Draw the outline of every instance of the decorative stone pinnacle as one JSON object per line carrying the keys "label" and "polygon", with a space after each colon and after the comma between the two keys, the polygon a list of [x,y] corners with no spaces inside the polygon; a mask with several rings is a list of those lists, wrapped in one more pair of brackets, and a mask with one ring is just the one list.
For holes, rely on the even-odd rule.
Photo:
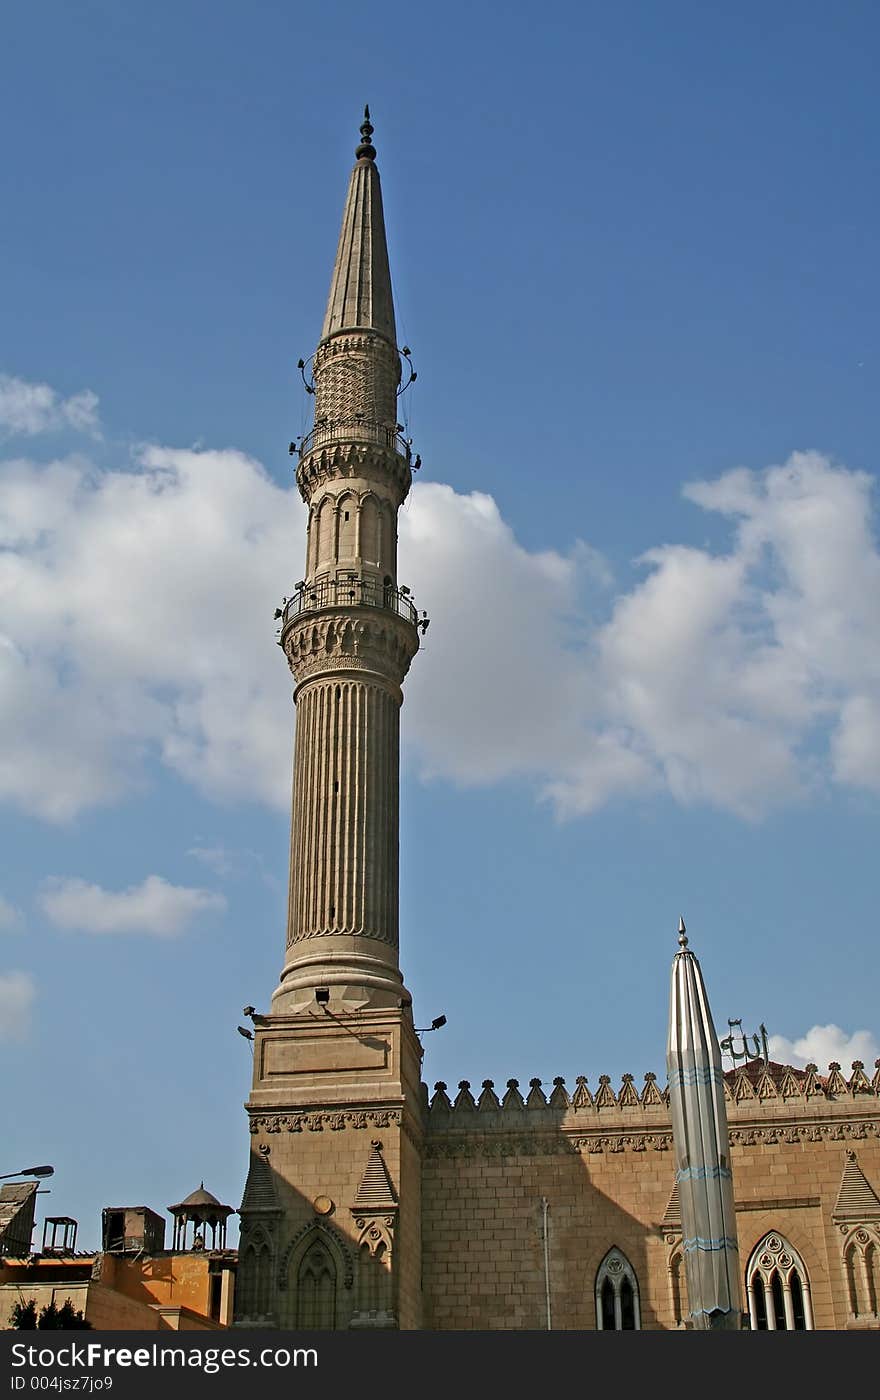
{"label": "decorative stone pinnacle", "polygon": [[376,151],[370,140],[374,130],[370,120],[369,106],[365,104],[364,115],[364,120],[360,127],[362,139],[355,152],[356,159],[365,158],[374,162],[376,155]]}
{"label": "decorative stone pinnacle", "polygon": [[680,915],[678,931],[679,935],[678,942],[683,949],[688,947],[688,939],[686,935],[686,926],[682,916]]}

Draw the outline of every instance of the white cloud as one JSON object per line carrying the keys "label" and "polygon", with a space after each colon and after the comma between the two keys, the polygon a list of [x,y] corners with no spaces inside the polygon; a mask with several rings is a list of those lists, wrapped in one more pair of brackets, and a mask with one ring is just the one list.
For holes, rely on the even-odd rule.
{"label": "white cloud", "polygon": [[35,994],[35,988],[32,977],[25,972],[13,971],[6,973],[0,973],[0,1040],[16,1041],[23,1038],[30,1026],[31,1009]]}
{"label": "white cloud", "polygon": [[303,534],[303,511],[298,499],[274,485],[258,465],[239,452],[180,452],[147,447],[131,471],[97,473],[73,459],[44,468],[18,461],[2,480],[5,552],[0,552],[0,690],[5,743],[0,754],[0,794],[51,820],[67,820],[86,807],[115,800],[143,781],[144,759],[154,756],[216,798],[244,796],[286,806],[294,716],[284,658],[273,645],[273,606],[294,577]]}
{"label": "white cloud", "polygon": [[[694,503],[734,518],[735,538],[727,554],[667,544],[644,554],[645,580],[616,598],[604,619],[590,625],[586,612],[596,613],[596,568],[584,568],[582,556],[532,555],[520,548],[489,498],[456,496],[447,487],[418,487],[401,526],[401,555],[421,598],[434,602],[435,619],[409,681],[405,730],[422,752],[425,770],[473,782],[532,773],[563,818],[593,810],[613,796],[664,789],[681,803],[708,803],[751,818],[828,780],[880,789],[880,612],[877,606],[880,560],[871,533],[870,477],[837,467],[816,453],[801,453],[764,472],[735,471],[685,489]],[[592,607],[584,609],[583,589],[592,590]]]}
{"label": "white cloud", "polygon": [[226,901],[223,896],[203,889],[174,886],[158,875],[150,875],[139,885],[115,893],[79,879],[51,879],[40,897],[40,903],[50,920],[59,927],[96,934],[143,933],[162,937],[180,934],[201,914],[225,911]]}
{"label": "white cloud", "polygon": [[[880,560],[871,533],[870,479],[809,452],[760,473],[739,469],[686,488],[688,499],[731,520],[733,538],[727,553],[666,544],[644,554],[640,582],[613,597],[602,556],[577,540],[567,552],[530,552],[519,543],[490,496],[419,482],[400,517],[401,576],[433,618],[406,684],[403,733],[422,773],[465,784],[524,778],[565,818],[594,810],[614,797],[666,791],[681,803],[707,803],[751,818],[832,782],[880,791]],[[157,760],[213,798],[289,805],[293,726],[292,681],[273,642],[272,610],[302,569],[305,512],[294,489],[282,489],[242,452],[149,448],[126,470],[100,473],[75,457],[40,468],[22,460],[7,465],[0,488],[0,718],[7,741],[0,752],[0,796],[49,819],[66,820],[88,806],[114,801],[145,782],[148,762]]]}
{"label": "white cloud", "polygon": [[0,431],[27,436],[32,436],[67,428],[93,435],[99,435],[98,396],[90,390],[84,390],[65,399],[47,384],[29,382],[14,376],[0,374]]}
{"label": "white cloud", "polygon": [[858,1030],[850,1035],[834,1024],[814,1026],[799,1038],[792,1041],[780,1036],[771,1036],[769,1040],[770,1056],[776,1061],[802,1068],[808,1063],[815,1063],[823,1073],[831,1062],[838,1062],[847,1073],[853,1061],[858,1060],[868,1067],[869,1078],[875,1060],[880,1059],[880,1045],[873,1033],[866,1030]]}
{"label": "white cloud", "polygon": [[23,924],[22,911],[0,895],[0,932],[17,931]]}

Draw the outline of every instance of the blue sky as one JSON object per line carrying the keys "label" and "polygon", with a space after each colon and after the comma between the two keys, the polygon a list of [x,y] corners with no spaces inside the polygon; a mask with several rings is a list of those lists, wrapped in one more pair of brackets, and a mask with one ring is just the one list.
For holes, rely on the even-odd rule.
{"label": "blue sky", "polygon": [[869,5],[544,5],[416,7],[373,6],[31,0],[6,16],[0,102],[6,141],[0,253],[0,838],[0,1043],[7,1105],[4,1172],[36,1160],[57,1166],[45,1207],[80,1218],[82,1243],[95,1243],[101,1206],[143,1203],[162,1210],[199,1183],[237,1206],[246,1164],[249,1045],[235,1033],[244,1003],[266,1007],[283,954],[293,706],[271,613],[302,572],[303,519],[285,446],[309,424],[296,364],[317,342],[362,103],[373,112],[401,334],[419,371],[405,411],[424,466],[401,520],[401,572],[433,619],[405,688],[401,842],[401,961],[421,1026],[443,1012],[448,1026],[424,1038],[427,1082],[663,1074],[669,966],[681,910],[706,974],[717,1022],[766,1023],[779,1057],[872,1060],[878,1050],[875,866],[880,766],[880,624],[876,508],[878,370],[876,8]]}

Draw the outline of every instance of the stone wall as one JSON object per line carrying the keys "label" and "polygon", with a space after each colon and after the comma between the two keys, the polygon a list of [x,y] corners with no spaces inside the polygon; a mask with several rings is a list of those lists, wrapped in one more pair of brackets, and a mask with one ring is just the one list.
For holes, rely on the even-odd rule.
{"label": "stone wall", "polygon": [[[422,1179],[424,1326],[441,1329],[519,1329],[547,1327],[542,1200],[548,1201],[548,1250],[552,1327],[589,1330],[596,1327],[595,1280],[602,1261],[614,1246],[627,1257],[638,1279],[642,1327],[676,1328],[686,1312],[680,1226],[673,1197],[674,1167],[667,1095],[649,1075],[640,1093],[628,1075],[616,1093],[604,1075],[595,1094],[582,1079],[571,1097],[557,1080],[548,1099],[536,1080],[524,1100],[514,1080],[501,1101],[487,1080],[478,1099],[464,1083],[453,1103],[441,1084],[431,1100]],[[818,1329],[879,1325],[876,1275],[873,1307],[855,1314],[844,1252],[860,1222],[834,1216],[849,1152],[872,1189],[880,1194],[880,1070],[871,1085],[857,1063],[848,1081],[834,1065],[826,1076],[772,1066],[765,1072],[753,1067],[727,1076],[726,1089],[743,1279],[752,1251],[770,1231],[782,1237],[800,1256],[807,1273],[814,1321]],[[880,1258],[880,1210],[877,1219],[863,1222],[879,1247],[869,1264]],[[856,1259],[849,1268],[864,1277],[864,1266]]]}

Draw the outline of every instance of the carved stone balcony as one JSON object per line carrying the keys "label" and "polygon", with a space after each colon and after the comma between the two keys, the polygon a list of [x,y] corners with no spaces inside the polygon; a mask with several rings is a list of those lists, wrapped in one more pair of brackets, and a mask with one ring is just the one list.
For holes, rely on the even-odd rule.
{"label": "carved stone balcony", "polygon": [[418,625],[418,612],[407,590],[384,584],[378,578],[344,577],[323,581],[301,587],[286,602],[281,610],[280,631],[282,635],[291,623],[300,616],[325,610],[354,607],[380,608],[393,613],[414,625]]}
{"label": "carved stone balcony", "polygon": [[411,441],[403,437],[398,427],[367,420],[362,416],[316,423],[312,431],[302,439],[298,448],[300,460],[313,451],[332,444],[353,442],[375,444],[393,451],[407,462],[411,461]]}

